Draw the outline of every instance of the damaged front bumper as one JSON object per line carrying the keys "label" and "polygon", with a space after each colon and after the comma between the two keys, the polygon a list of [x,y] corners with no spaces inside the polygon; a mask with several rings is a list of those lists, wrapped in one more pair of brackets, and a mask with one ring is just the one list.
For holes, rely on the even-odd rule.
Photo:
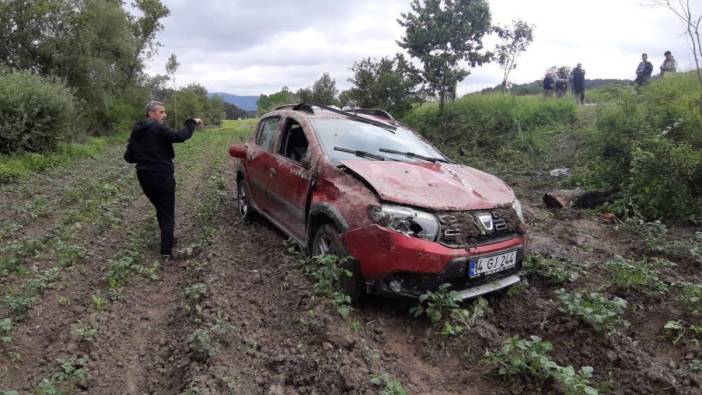
{"label": "damaged front bumper", "polygon": [[[376,225],[370,225],[365,227],[345,232],[342,236],[349,253],[358,260],[362,275],[366,279],[368,291],[372,293],[416,298],[425,292],[437,289],[441,284],[448,283],[452,285],[451,289],[457,292],[457,298],[462,301],[512,286],[520,281],[518,274],[521,269],[525,240],[523,236],[514,234],[479,245],[466,248],[449,248],[439,243],[413,237]],[[476,276],[474,272],[475,264],[474,259],[515,252],[515,261],[513,266],[499,272]]]}

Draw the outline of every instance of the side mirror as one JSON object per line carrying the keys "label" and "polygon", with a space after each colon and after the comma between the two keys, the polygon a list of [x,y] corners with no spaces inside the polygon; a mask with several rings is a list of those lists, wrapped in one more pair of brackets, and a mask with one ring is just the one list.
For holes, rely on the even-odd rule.
{"label": "side mirror", "polygon": [[240,159],[245,159],[247,155],[247,146],[244,144],[232,144],[229,148],[229,152],[230,156]]}

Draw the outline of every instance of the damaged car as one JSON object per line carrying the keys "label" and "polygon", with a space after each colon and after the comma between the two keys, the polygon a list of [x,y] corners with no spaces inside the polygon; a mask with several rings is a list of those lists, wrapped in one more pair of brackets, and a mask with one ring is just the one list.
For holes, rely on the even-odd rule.
{"label": "damaged car", "polygon": [[348,256],[344,264],[353,275],[343,283],[344,290],[355,300],[367,293],[415,297],[449,282],[461,301],[509,287],[519,282],[526,238],[521,206],[512,189],[497,177],[471,167],[454,163],[413,131],[382,110],[344,110],[317,104],[303,103],[278,107],[261,118],[251,140],[244,144],[231,144],[229,153],[240,161],[236,175],[238,212],[246,221],[256,214],[263,216],[295,241],[310,254]]}

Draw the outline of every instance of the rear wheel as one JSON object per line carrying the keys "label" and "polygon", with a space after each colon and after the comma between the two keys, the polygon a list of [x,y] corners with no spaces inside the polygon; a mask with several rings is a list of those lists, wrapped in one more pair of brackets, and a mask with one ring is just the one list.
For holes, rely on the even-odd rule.
{"label": "rear wheel", "polygon": [[237,202],[239,214],[241,218],[245,221],[249,221],[253,219],[254,212],[250,204],[250,199],[248,189],[245,181],[243,177],[242,177],[237,180]]}
{"label": "rear wheel", "polygon": [[338,231],[332,225],[325,224],[318,229],[313,240],[312,245],[311,252],[313,256],[335,255],[342,258],[346,257],[350,258],[342,262],[341,267],[351,272],[352,276],[342,276],[340,283],[342,291],[351,297],[352,302],[356,302],[361,299],[365,293],[364,286],[364,281],[360,273],[360,269],[357,261],[350,256],[344,246]]}

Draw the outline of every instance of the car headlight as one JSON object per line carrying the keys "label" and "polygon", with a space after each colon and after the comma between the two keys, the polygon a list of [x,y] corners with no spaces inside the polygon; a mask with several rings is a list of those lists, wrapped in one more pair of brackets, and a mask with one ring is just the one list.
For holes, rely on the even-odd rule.
{"label": "car headlight", "polygon": [[514,199],[516,200],[512,203],[512,208],[522,223],[525,223],[522,207],[520,202],[518,199]]}
{"label": "car headlight", "polygon": [[394,205],[387,205],[377,206],[371,205],[368,209],[370,219],[377,224],[388,227],[392,229],[407,235],[433,241],[436,240],[439,229],[439,224],[437,218],[432,214],[407,207]]}

